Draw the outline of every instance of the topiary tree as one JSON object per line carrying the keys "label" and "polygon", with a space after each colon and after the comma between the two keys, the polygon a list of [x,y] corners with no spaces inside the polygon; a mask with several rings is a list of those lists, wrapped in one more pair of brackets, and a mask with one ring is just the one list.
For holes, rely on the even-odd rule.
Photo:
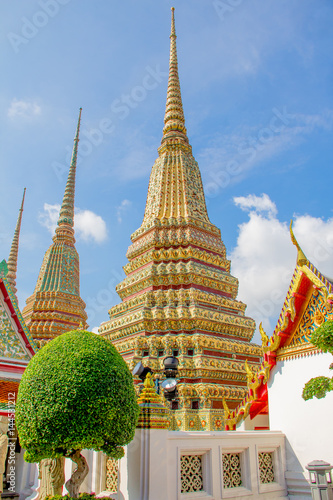
{"label": "topiary tree", "polygon": [[85,459],[81,454],[81,450],[85,448],[103,452],[115,458],[121,458],[123,454],[123,446],[133,439],[139,412],[131,373],[120,355],[109,341],[91,332],[80,330],[74,330],[63,334],[46,344],[30,361],[23,375],[19,387],[16,410],[16,423],[21,444],[26,450],[24,458],[28,462],[38,462],[45,458],[68,457],[77,463],[77,468],[66,486],[71,496],[77,497],[79,488],[87,472],[83,475],[82,470],[89,470]]}
{"label": "topiary tree", "polygon": [[[323,376],[319,376],[311,379],[306,383],[303,389],[302,396],[305,401],[315,397],[319,399],[325,397],[327,393],[333,390],[333,378]],[[323,351],[333,354],[333,321],[331,320],[325,322],[312,333],[311,339],[311,343]],[[333,369],[333,364],[331,364],[329,369]]]}

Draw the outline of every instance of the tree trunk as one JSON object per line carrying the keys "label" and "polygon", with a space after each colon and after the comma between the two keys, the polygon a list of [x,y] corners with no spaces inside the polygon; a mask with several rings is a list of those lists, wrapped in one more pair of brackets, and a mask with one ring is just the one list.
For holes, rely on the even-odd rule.
{"label": "tree trunk", "polygon": [[66,482],[65,486],[69,493],[72,498],[78,498],[79,494],[79,489],[83,481],[88,474],[89,468],[85,458],[81,453],[81,450],[76,450],[73,454],[68,457],[77,464],[77,468],[75,470],[72,474],[71,478]]}

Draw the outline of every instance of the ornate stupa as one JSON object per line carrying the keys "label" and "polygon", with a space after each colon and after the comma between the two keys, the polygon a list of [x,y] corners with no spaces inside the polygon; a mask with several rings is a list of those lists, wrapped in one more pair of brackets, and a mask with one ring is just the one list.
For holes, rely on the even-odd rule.
{"label": "ornate stupa", "polygon": [[51,339],[66,331],[80,327],[85,328],[87,316],[84,302],[80,297],[79,274],[79,256],[75,247],[74,226],[74,210],[75,182],[81,113],[82,109],[80,109],[71,162],[66,187],[52,244],[46,252],[42,263],[34,293],[27,299],[23,314],[26,323],[33,337],[38,340],[46,340]]}
{"label": "ornate stupa", "polygon": [[164,356],[175,355],[179,361],[179,398],[172,403],[173,413],[171,428],[200,430],[223,429],[223,396],[231,409],[246,395],[247,379],[244,363],[247,358],[254,372],[260,364],[261,347],[250,343],[255,329],[255,321],[244,315],[246,305],[236,299],[238,291],[238,280],[230,274],[230,262],[226,257],[226,250],[221,238],[220,230],[209,221],[199,167],[193,156],[186,130],[178,72],[174,10],[172,9],[169,76],[163,135],[157,158],[151,172],[144,218],[140,228],[131,235],[132,243],[127,252],[128,263],[124,268],[127,277],[116,287],[122,302],[109,310],[110,320],[101,325],[99,332],[112,341],[132,369],[139,360],[154,370],[155,374],[162,374]]}

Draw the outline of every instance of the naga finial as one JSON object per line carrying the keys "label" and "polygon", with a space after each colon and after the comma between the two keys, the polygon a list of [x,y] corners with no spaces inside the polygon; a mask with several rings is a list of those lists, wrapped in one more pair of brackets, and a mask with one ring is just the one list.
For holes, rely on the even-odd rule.
{"label": "naga finial", "polygon": [[222,401],[224,410],[224,415],[225,419],[228,419],[230,416],[230,410],[228,406],[224,397],[223,397]]}
{"label": "naga finial", "polygon": [[262,345],[265,347],[267,346],[269,342],[269,338],[265,332],[263,328],[262,321],[259,326],[259,330],[261,337],[262,341]]}
{"label": "naga finial", "polygon": [[293,222],[291,219],[290,226],[290,234],[292,242],[296,247],[298,251],[297,256],[297,265],[303,266],[304,265],[308,262],[308,260],[305,255],[296,239],[292,228],[293,224]]}
{"label": "naga finial", "polygon": [[248,385],[252,382],[254,375],[253,371],[251,369],[248,364],[247,360],[245,360],[245,364],[244,364],[247,375],[247,381]]}

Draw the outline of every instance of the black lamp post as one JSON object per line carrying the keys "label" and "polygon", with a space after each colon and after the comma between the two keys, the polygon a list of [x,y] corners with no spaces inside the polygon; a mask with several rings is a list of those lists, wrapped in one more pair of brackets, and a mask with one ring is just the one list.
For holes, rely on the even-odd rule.
{"label": "black lamp post", "polygon": [[178,369],[179,360],[174,356],[170,356],[165,358],[163,362],[164,364],[164,371],[166,378],[161,384],[162,390],[163,388],[165,398],[169,401],[176,399],[178,395],[177,386],[177,382],[176,378]]}
{"label": "black lamp post", "polygon": [[135,376],[137,375],[142,381],[143,383],[148,373],[153,373],[153,370],[149,367],[143,367],[145,366],[141,363],[143,362],[138,362],[132,371],[132,375]]}
{"label": "black lamp post", "polygon": [[[155,382],[156,392],[159,394],[161,384],[162,390],[163,388],[165,398],[169,401],[176,399],[178,395],[177,388],[177,381],[176,377],[178,372],[178,366],[179,362],[177,358],[173,356],[168,356],[163,360],[164,366],[164,373],[167,378],[160,383],[160,379],[156,379]],[[136,365],[132,371],[132,376],[138,376],[143,383],[148,373],[153,373],[153,371],[150,367],[146,367],[139,361]]]}

